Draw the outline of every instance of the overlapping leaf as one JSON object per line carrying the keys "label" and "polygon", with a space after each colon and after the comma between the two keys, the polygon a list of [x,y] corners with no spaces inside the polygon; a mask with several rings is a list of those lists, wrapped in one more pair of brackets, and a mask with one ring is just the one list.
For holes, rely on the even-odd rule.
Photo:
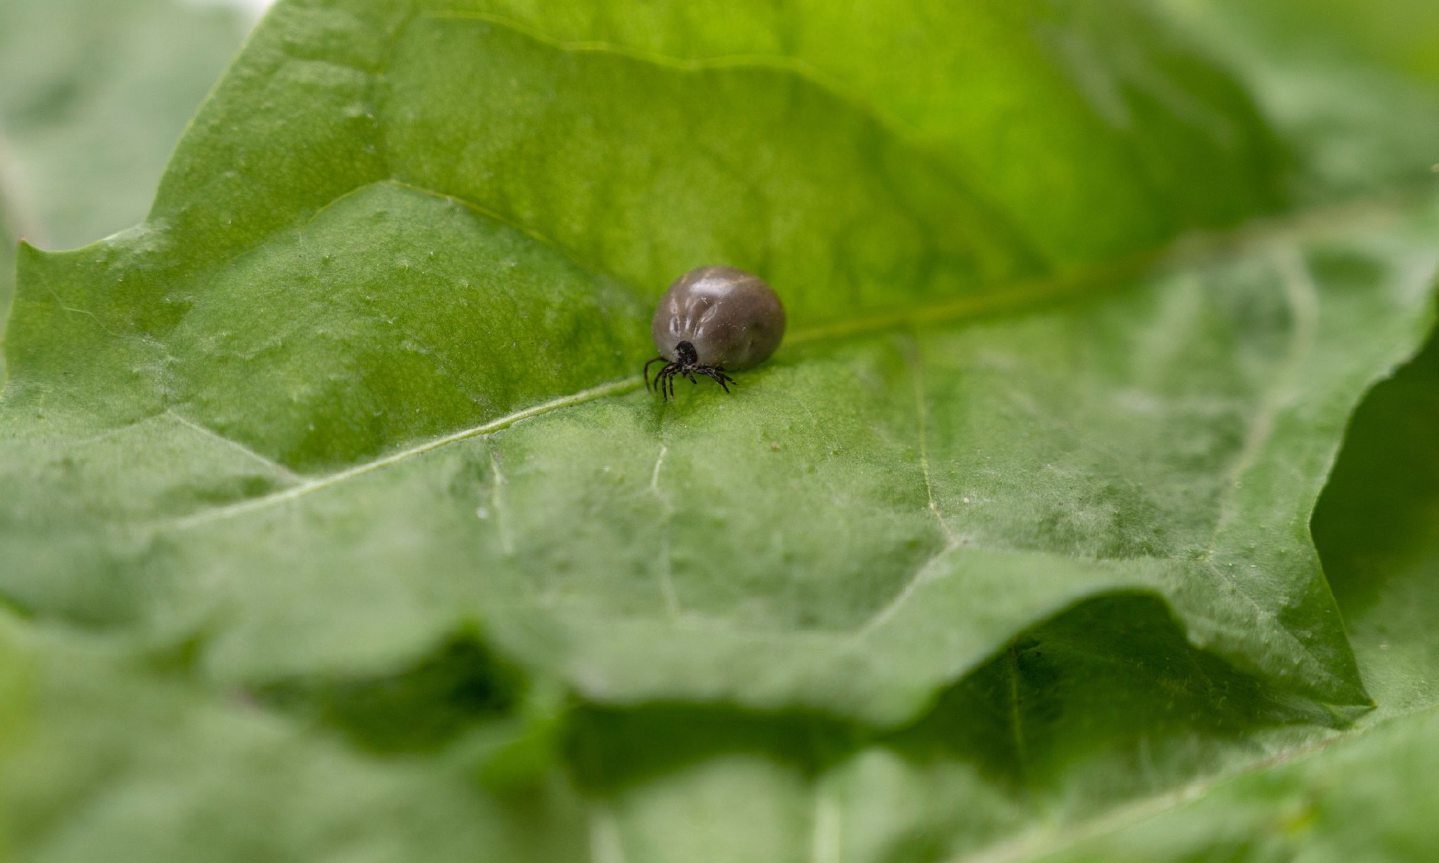
{"label": "overlapping leaf", "polygon": [[1357,857],[1387,860],[1422,859],[1439,839],[1433,820],[1433,758],[1439,735],[1435,714],[1439,684],[1439,648],[1431,634],[1439,566],[1435,526],[1439,521],[1439,468],[1431,441],[1439,418],[1439,350],[1432,343],[1417,362],[1377,390],[1358,415],[1346,451],[1316,516],[1316,529],[1355,643],[1361,667],[1380,707],[1371,720],[1352,732],[1284,750],[1228,781],[1207,783],[1149,801],[1047,845],[1052,853],[1040,859],[1109,860],[1204,859],[1260,860],[1294,858],[1333,860]]}
{"label": "overlapping leaf", "polygon": [[17,236],[45,246],[73,246],[124,228],[143,217],[177,136],[243,36],[246,21],[232,11],[173,0],[129,0],[99,5],[79,0],[48,2],[14,0],[0,9],[0,176],[0,324],[6,319],[14,284],[14,249]]}

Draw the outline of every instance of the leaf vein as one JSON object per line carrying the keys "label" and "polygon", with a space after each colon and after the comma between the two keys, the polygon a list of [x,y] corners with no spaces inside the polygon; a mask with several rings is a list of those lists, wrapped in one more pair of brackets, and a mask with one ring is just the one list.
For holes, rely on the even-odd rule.
{"label": "leaf vein", "polygon": [[634,376],[616,380],[530,406],[484,423],[452,433],[328,475],[303,482],[278,492],[203,511],[159,525],[160,529],[186,529],[292,501],[352,479],[357,478],[448,445],[484,436],[504,429],[524,420],[559,409],[634,390],[639,387],[639,381]]}

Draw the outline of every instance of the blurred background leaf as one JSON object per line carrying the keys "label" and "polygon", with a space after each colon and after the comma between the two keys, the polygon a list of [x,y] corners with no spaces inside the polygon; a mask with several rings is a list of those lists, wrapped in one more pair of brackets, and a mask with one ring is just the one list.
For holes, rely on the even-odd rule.
{"label": "blurred background leaf", "polygon": [[147,212],[162,170],[187,121],[238,48],[256,10],[178,0],[9,0],[0,6],[0,152],[0,325],[5,320],[13,288],[14,244],[18,237],[51,249],[78,246],[137,223]]}

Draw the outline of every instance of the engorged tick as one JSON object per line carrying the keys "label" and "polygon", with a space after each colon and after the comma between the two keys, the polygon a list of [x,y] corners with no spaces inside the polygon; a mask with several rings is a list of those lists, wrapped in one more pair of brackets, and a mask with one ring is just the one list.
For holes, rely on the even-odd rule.
{"label": "engorged tick", "polygon": [[674,396],[674,378],[681,375],[694,384],[700,374],[715,380],[727,392],[734,381],[726,372],[743,370],[757,365],[769,357],[779,345],[785,329],[785,313],[780,300],[768,284],[753,274],[732,267],[712,266],[693,269],[674,282],[661,299],[652,322],[652,335],[660,355],[644,364],[645,386],[650,387],[649,368],[655,363],[664,361],[652,384],[666,401]]}

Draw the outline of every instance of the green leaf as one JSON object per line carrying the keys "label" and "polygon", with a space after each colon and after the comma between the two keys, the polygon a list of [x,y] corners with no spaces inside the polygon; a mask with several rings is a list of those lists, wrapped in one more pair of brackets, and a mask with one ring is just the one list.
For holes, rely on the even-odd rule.
{"label": "green leaf", "polygon": [[37,244],[76,245],[127,227],[144,217],[165,164],[188,119],[241,42],[247,21],[231,10],[180,0],[122,0],[101,4],[72,0],[9,0],[0,13],[0,146],[7,205],[20,217],[12,227]]}
{"label": "green leaf", "polygon": [[1381,709],[1356,730],[1336,736],[1319,735],[1223,782],[1207,781],[1139,804],[1081,830],[1070,848],[1042,859],[1165,860],[1422,859],[1439,840],[1439,828],[1433,823],[1435,753],[1439,751],[1439,715],[1435,711],[1439,680],[1439,643],[1432,635],[1439,567],[1439,466],[1432,435],[1439,416],[1439,344],[1434,342],[1414,364],[1376,390],[1357,416],[1346,449],[1314,520],[1335,590],[1343,606],[1364,675]]}
{"label": "green leaf", "polygon": [[1429,709],[1406,720],[1387,723],[1361,737],[1312,751],[1266,770],[1237,779],[1199,795],[1196,801],[1110,834],[1079,842],[1064,852],[1036,859],[1133,861],[1221,859],[1247,862],[1302,858],[1334,862],[1358,858],[1389,860],[1419,860],[1432,850],[1439,834],[1429,816],[1439,804],[1432,781],[1439,741],[1439,716]]}
{"label": "green leaf", "polygon": [[82,0],[12,0],[0,8],[0,174],[0,324],[6,319],[13,291],[14,245],[19,236],[40,244],[78,245],[132,224],[144,216],[168,155],[187,120],[242,38],[246,23],[236,14],[179,0],[118,0],[98,5]]}
{"label": "green leaf", "polygon": [[[958,860],[1031,860],[1047,852],[1083,859],[1205,859],[1232,852],[1242,859],[1363,849],[1411,860],[1435,839],[1419,801],[1428,793],[1439,648],[1430,634],[1439,572],[1439,464],[1430,442],[1439,414],[1439,351],[1434,347],[1365,400],[1316,516],[1316,531],[1363,670],[1381,708],[1359,725],[1340,733],[1304,722],[1312,717],[1194,648],[1145,601],[1121,598],[1094,603],[1031,632],[950,694],[918,726],[873,740],[813,719],[768,720],[736,713],[655,708],[585,712],[572,718],[572,753],[583,801],[552,779],[540,805],[496,811],[491,791],[476,788],[463,766],[515,730],[478,711],[474,740],[422,760],[375,762],[337,748],[322,726],[300,733],[251,694],[189,692],[113,663],[113,645],[77,645],[56,635],[20,638],[10,624],[0,664],[0,751],[20,727],[29,734],[24,762],[10,761],[6,775],[35,777],[5,807],[33,859],[89,859],[86,842],[126,835],[160,859],[310,859],[328,849],[326,830],[402,854],[456,860],[502,849],[509,859],[582,859],[584,843],[602,860]],[[434,688],[446,661],[405,673],[389,685],[351,683],[325,718],[362,743],[377,736],[355,733],[374,717],[403,716],[434,733],[424,707],[458,703],[426,698],[393,712],[355,704]],[[272,800],[290,800],[305,788],[301,814],[260,835],[234,825],[280,818]],[[48,681],[36,721],[19,725],[21,679]],[[234,840],[203,843],[181,825],[197,819]],[[98,785],[108,792],[84,810],[74,802]],[[83,826],[63,831],[49,825],[83,811]],[[521,842],[526,830],[555,842],[538,850]],[[159,739],[131,729],[181,728]],[[483,669],[486,660],[449,668]]]}
{"label": "green leaf", "polygon": [[[666,715],[654,708],[602,714],[579,731],[593,757],[577,759],[606,793],[629,859],[665,860],[691,853],[692,830],[667,830],[659,823],[668,807],[714,798],[790,814],[788,833],[771,841],[769,859],[934,861],[1290,859],[1300,855],[1420,859],[1436,838],[1428,815],[1439,647],[1432,635],[1439,571],[1439,462],[1431,442],[1439,411],[1439,343],[1432,343],[1419,359],[1373,392],[1354,419],[1345,448],[1314,520],[1362,670],[1379,708],[1351,727],[1324,727],[1305,706],[1282,698],[1186,643],[1175,625],[1135,598],[1101,599],[1031,631],[957,687],[916,726],[869,740],[846,739],[843,731],[810,722]],[[702,809],[709,860],[752,860],[749,809],[728,819],[718,804]]]}
{"label": "green leaf", "polygon": [[1428,143],[1439,133],[1439,69],[1430,46],[1439,27],[1439,11],[1424,0],[1397,0],[1386,4],[1382,15],[1369,5],[1348,0],[1274,0],[1260,4],[1229,0],[1207,3],[1168,0],[1164,4],[1187,31],[1197,34],[1249,82],[1265,116],[1275,123],[1296,160],[1300,197],[1319,198],[1359,194],[1393,183],[1405,185],[1436,161]]}
{"label": "green leaf", "polygon": [[[15,558],[4,585],[21,607],[177,639],[203,630],[206,671],[236,682],[380,667],[425,650],[471,619],[513,660],[604,702],[686,699],[823,710],[891,724],[909,717],[1022,628],[1102,592],[1147,591],[1167,599],[1193,642],[1313,698],[1344,704],[1365,700],[1304,527],[1348,411],[1370,380],[1403,357],[1429,324],[1427,219],[1329,239],[1327,226],[1283,231],[1227,247],[1064,277],[1033,251],[1039,229],[996,211],[928,150],[973,139],[975,116],[1000,128],[1006,115],[951,110],[920,144],[884,125],[889,112],[846,101],[786,60],[658,58],[620,47],[549,40],[442,7],[362,4],[283,5],[261,29],[181,146],[147,224],[91,248],[57,256],[28,252],[9,348],[5,474],[23,494],[4,510]],[[706,259],[761,269],[785,295],[795,327],[788,351],[729,400],[701,393],[670,409],[632,392],[649,302],[670,275]],[[1125,148],[1209,146],[1215,183],[1156,185],[1177,225],[1262,209],[1253,181],[1268,166],[1267,136],[1235,85],[1179,48],[1145,68],[1224,114],[1239,138],[1177,136],[1171,108],[1135,96]],[[1003,41],[1066,63],[1062,45],[1001,14]],[[840,70],[862,43],[858,18],[825,43]],[[1056,137],[1100,110],[1079,97],[1051,119]],[[1114,38],[1086,14],[1074,23],[1074,39]],[[1116,172],[1111,185],[1156,187],[1154,176]],[[1099,140],[1062,163],[1089,165],[1103,151]],[[559,145],[541,153],[521,143],[539,132]],[[872,83],[874,100],[906,97]]]}
{"label": "green leaf", "polygon": [[[4,209],[5,201],[0,196],[0,323],[7,319],[13,294],[15,263],[14,248],[9,239],[14,235],[9,224],[10,214]],[[4,357],[0,354],[0,381],[5,373]],[[3,331],[0,331],[0,339],[3,339]],[[1,347],[4,340],[0,340]]]}
{"label": "green leaf", "polygon": [[[986,847],[1018,857],[1063,846],[1125,800],[1146,804],[1180,784],[1333,736],[1366,698],[1423,686],[1409,670],[1378,686],[1355,618],[1356,661],[1309,535],[1309,517],[1354,404],[1431,329],[1436,206],[1410,157],[1367,175],[1297,137],[1315,117],[1358,131],[1367,112],[1424,91],[1401,66],[1383,69],[1363,107],[1283,101],[1287,53],[1254,65],[1217,35],[1244,15],[1215,11],[1189,38],[1181,11],[1116,4],[782,11],[666,7],[606,15],[481,4],[287,3],[275,10],[190,129],[144,225],[73,253],[22,252],[22,286],[7,348],[14,375],[0,405],[0,593],[30,620],[15,625],[26,730],[0,784],[18,848],[65,860],[132,846],[142,859],[389,856],[597,859],[938,860]],[[667,407],[638,391],[648,311],[668,279],[712,260],[763,271],[786,298],[793,327],[787,346],[733,395],[693,389]],[[1374,84],[1361,63],[1334,61],[1331,77]],[[1201,239],[1193,233],[1267,215],[1277,220]],[[1372,127],[1363,140],[1378,153],[1402,138]],[[1408,628],[1405,655],[1428,656]],[[1312,208],[1359,189],[1363,200]]]}
{"label": "green leaf", "polygon": [[[24,861],[134,860],[234,861],[259,859],[280,861],[424,859],[458,860],[488,857],[518,861],[577,860],[582,853],[584,813],[574,791],[560,774],[536,778],[502,796],[478,785],[471,768],[475,758],[517,733],[500,722],[474,730],[458,753],[422,763],[376,760],[262,709],[249,693],[234,691],[202,699],[194,688],[115,658],[112,644],[41,632],[21,633],[8,617],[0,623],[1,670],[9,674],[20,660],[30,682],[30,722],[18,730],[23,747],[5,761],[5,782],[0,784],[0,859],[9,846],[23,851]],[[0,746],[17,730],[7,721]],[[11,712],[15,703],[7,698],[0,710]],[[10,694],[3,675],[0,693]]]}

